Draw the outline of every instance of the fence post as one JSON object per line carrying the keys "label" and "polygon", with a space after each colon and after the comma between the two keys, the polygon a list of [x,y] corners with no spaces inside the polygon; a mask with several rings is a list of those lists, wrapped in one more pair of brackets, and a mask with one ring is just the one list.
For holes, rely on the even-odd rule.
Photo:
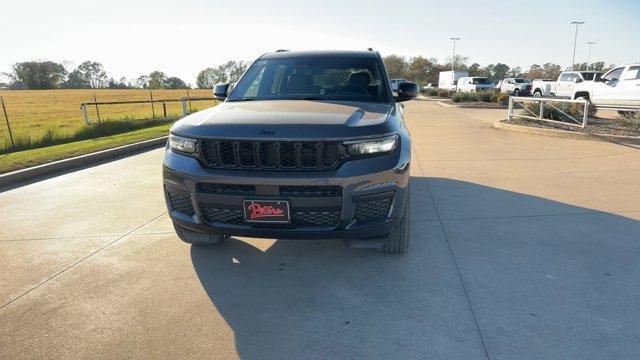
{"label": "fence post", "polygon": [[189,89],[186,89],[187,96],[188,100],[188,105],[190,113],[192,111],[191,100],[189,92]]}
{"label": "fence post", "polygon": [[509,100],[508,115],[508,119],[507,119],[509,122],[512,121],[512,116],[514,104],[513,96],[512,98],[510,95]]}
{"label": "fence post", "polygon": [[544,118],[544,101],[540,99],[539,108],[539,118],[542,119]]}
{"label": "fence post", "polygon": [[154,104],[152,92],[150,89],[149,93],[150,91],[150,96],[152,108],[152,118],[155,118],[156,117],[155,114]]}
{"label": "fence post", "polygon": [[186,116],[188,114],[187,103],[186,99],[184,96],[181,100],[182,104],[182,112],[183,116]]}
{"label": "fence post", "polygon": [[95,106],[97,114],[98,120],[98,122],[101,122],[100,111],[99,113],[99,108],[96,97],[95,92],[93,94]]}
{"label": "fence post", "polygon": [[3,111],[7,126],[11,143],[13,149],[14,146],[15,148],[14,140],[12,135],[12,131],[10,125],[10,124],[7,113],[6,108],[4,101],[4,98],[0,96],[0,101],[2,104]]}
{"label": "fence post", "polygon": [[80,105],[83,113],[83,116],[85,125],[89,125],[90,123],[90,119],[88,114],[87,105],[88,104],[84,103]]}
{"label": "fence post", "polygon": [[166,102],[163,101],[162,103],[163,107],[163,113],[165,120],[167,117]]}
{"label": "fence post", "polygon": [[584,104],[583,120],[582,127],[583,129],[586,128],[587,123],[588,119],[588,100],[586,100],[585,99]]}

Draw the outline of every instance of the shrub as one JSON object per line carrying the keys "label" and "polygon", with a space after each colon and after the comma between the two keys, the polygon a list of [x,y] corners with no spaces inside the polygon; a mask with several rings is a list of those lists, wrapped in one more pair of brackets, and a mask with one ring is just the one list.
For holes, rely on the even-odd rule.
{"label": "shrub", "polygon": [[498,93],[495,98],[495,102],[498,103],[505,105],[508,104],[509,100],[509,96],[506,94],[502,93]]}
{"label": "shrub", "polygon": [[451,98],[454,93],[453,91],[445,90],[438,89],[438,96],[442,98]]}
{"label": "shrub", "polygon": [[[576,123],[575,119],[581,121],[584,113],[584,107],[582,104],[574,103],[565,103],[557,102],[555,103],[551,102],[552,107],[545,103],[543,116],[545,119],[571,123]],[[539,103],[529,103],[524,106],[531,112],[526,115],[536,116],[540,116],[540,107]],[[596,112],[596,108],[590,103],[587,110],[588,114],[588,118],[592,118]],[[569,117],[575,118],[573,120]]]}
{"label": "shrub", "polygon": [[486,102],[492,102],[492,98],[494,91],[485,91],[478,93],[478,95],[479,101]]}
{"label": "shrub", "polygon": [[638,112],[623,111],[619,112],[620,116],[620,120],[624,123],[632,125],[638,127],[640,127],[640,111]]}
{"label": "shrub", "polygon": [[425,94],[429,96],[439,96],[439,90],[434,88],[429,88],[425,90]]}

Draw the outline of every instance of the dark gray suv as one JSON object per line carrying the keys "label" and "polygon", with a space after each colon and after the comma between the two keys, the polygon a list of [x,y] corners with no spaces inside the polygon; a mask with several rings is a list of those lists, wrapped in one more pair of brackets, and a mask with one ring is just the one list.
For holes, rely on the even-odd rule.
{"label": "dark gray suv", "polygon": [[279,51],[263,55],[253,63],[233,88],[228,84],[217,84],[213,94],[224,103],[190,115],[177,122],[171,129],[163,166],[164,187],[167,206],[177,234],[184,241],[197,245],[208,245],[222,241],[227,236],[240,236],[285,239],[343,239],[349,246],[375,248],[388,253],[406,252],[409,238],[409,169],[411,157],[411,139],[403,120],[403,107],[399,102],[416,98],[419,86],[408,82],[400,83],[396,92],[391,90],[385,68],[379,53],[372,51],[355,51],[307,52]]}

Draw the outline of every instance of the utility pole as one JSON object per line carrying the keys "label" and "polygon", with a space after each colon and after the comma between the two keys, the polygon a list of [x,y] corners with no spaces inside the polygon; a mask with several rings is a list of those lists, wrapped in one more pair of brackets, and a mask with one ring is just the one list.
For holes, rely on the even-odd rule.
{"label": "utility pole", "polygon": [[587,67],[587,71],[589,70],[590,66],[590,57],[592,46],[593,45],[597,43],[590,41],[588,43],[587,41],[588,49]]}
{"label": "utility pole", "polygon": [[575,29],[574,44],[573,51],[572,66],[572,70],[575,70],[575,57],[577,41],[578,30],[578,26],[585,23],[584,21],[574,21],[569,24],[575,24]]}
{"label": "utility pole", "polygon": [[452,60],[451,69],[452,73],[454,71],[455,57],[455,49],[456,41],[461,39],[458,37],[452,37],[449,39],[453,41],[453,47]]}

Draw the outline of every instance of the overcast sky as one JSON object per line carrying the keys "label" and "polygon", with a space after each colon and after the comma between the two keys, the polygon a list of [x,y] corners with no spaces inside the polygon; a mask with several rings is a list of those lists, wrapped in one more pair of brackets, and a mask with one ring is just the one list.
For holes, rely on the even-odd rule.
{"label": "overcast sky", "polygon": [[252,60],[263,53],[280,49],[362,49],[373,47],[384,55],[393,53],[409,57],[419,55],[443,59],[451,54],[451,36],[460,36],[456,52],[482,65],[499,62],[525,68],[534,63],[552,62],[567,66],[571,63],[574,29],[569,23],[574,20],[586,21],[579,29],[576,62],[586,62],[587,41],[595,41],[591,60],[619,64],[640,61],[640,0],[590,0],[568,1],[555,0],[513,1],[469,0],[369,1],[268,1],[239,0],[219,1],[112,0],[106,1],[69,0],[41,1],[27,0],[6,1],[0,7],[0,72],[10,70],[10,65],[18,61],[37,60],[69,61],[74,66],[87,59],[102,62],[110,76],[135,78],[156,69],[194,84],[197,71],[231,59]]}

